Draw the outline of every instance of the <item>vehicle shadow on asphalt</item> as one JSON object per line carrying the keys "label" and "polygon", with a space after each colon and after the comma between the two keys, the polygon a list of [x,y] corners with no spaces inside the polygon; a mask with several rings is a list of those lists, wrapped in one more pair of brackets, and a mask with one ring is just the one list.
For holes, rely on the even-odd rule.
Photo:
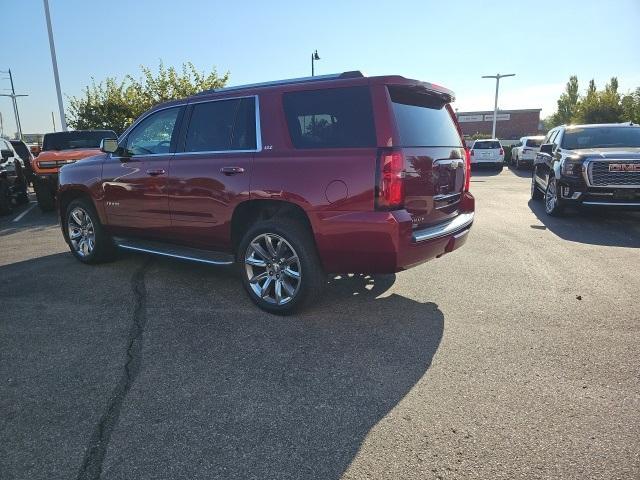
{"label": "vehicle shadow on asphalt", "polygon": [[396,294],[384,296],[395,280],[395,276],[335,275],[329,282],[324,301],[296,316],[280,317],[261,312],[245,297],[240,281],[224,272],[158,259],[147,275],[149,325],[147,329],[141,370],[116,428],[104,463],[105,478],[123,478],[133,471],[142,472],[150,478],[159,478],[179,465],[183,478],[310,478],[327,480],[340,478],[359,451],[368,433],[391,411],[424,376],[442,339],[445,317],[434,303],[421,303]]}
{"label": "vehicle shadow on asphalt", "polygon": [[[624,247],[640,247],[640,212],[620,211],[615,211],[603,209],[568,209],[561,217],[551,217],[545,213],[543,200],[529,200],[528,205],[539,221],[543,224],[545,228],[564,240],[594,245]],[[530,227],[540,229],[537,224]]]}
{"label": "vehicle shadow on asphalt", "polygon": [[471,180],[472,182],[474,177],[484,177],[495,176],[501,174],[503,169],[499,169],[493,165],[489,166],[481,165],[473,165],[471,173]]}
{"label": "vehicle shadow on asphalt", "polygon": [[532,176],[532,168],[530,167],[524,167],[524,166],[519,169],[516,169],[515,166],[509,165],[508,166],[508,170],[509,168],[510,172],[517,176],[521,178],[531,178]]}
{"label": "vehicle shadow on asphalt", "polygon": [[[0,267],[0,277],[39,279],[43,292],[12,293],[10,307],[21,312],[4,335],[12,346],[11,378],[22,378],[10,391],[15,414],[10,425],[14,440],[2,439],[15,476],[39,477],[34,471],[20,470],[27,438],[32,455],[45,450],[47,467],[82,476],[86,453],[98,449],[96,466],[103,478],[255,478],[338,479],[343,475],[373,428],[380,423],[425,375],[441,342],[445,318],[435,303],[423,303],[389,292],[396,275],[332,275],[322,302],[294,316],[280,317],[262,312],[246,298],[239,278],[229,269],[219,269],[172,260],[125,253],[114,263],[92,267],[79,264],[70,254],[59,254]],[[118,379],[132,362],[140,366],[117,410],[110,410]],[[37,319],[29,305],[49,305],[47,319]],[[104,428],[106,418],[114,429],[96,445],[96,432]],[[75,292],[56,301],[49,297],[54,284],[57,292]],[[48,437],[66,437],[65,443],[52,445]],[[32,328],[46,348],[24,332]],[[20,371],[34,372],[33,377],[19,377]],[[134,296],[145,304],[132,308]],[[125,334],[137,330],[135,343]],[[126,347],[142,341],[138,351]],[[84,292],[82,284],[93,286]]]}

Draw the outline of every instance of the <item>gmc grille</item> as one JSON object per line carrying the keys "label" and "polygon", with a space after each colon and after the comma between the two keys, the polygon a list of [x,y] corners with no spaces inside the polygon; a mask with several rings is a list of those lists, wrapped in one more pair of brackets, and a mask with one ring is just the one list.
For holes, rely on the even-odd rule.
{"label": "gmc grille", "polygon": [[617,160],[613,161],[603,160],[590,161],[587,173],[588,173],[589,183],[593,186],[609,187],[622,186],[640,186],[640,171],[609,171],[609,164],[633,164],[640,163],[638,160]]}

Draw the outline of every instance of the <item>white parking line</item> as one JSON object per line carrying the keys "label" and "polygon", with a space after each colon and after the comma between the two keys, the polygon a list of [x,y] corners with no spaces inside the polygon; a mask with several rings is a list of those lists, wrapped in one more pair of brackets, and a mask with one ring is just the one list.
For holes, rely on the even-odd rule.
{"label": "white parking line", "polygon": [[13,222],[18,222],[37,205],[37,202],[30,202],[31,204],[31,206],[21,213],[15,218],[14,217]]}

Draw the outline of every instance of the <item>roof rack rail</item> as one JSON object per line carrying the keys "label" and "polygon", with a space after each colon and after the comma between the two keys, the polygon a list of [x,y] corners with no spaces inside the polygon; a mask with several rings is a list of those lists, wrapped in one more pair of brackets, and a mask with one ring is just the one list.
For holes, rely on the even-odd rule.
{"label": "roof rack rail", "polygon": [[355,78],[363,78],[364,76],[362,72],[358,71],[348,71],[340,73],[315,76],[287,79],[265,82],[233,86],[206,90],[199,93],[196,95],[200,95],[244,89],[267,87],[281,85],[297,84],[304,83],[331,80]]}

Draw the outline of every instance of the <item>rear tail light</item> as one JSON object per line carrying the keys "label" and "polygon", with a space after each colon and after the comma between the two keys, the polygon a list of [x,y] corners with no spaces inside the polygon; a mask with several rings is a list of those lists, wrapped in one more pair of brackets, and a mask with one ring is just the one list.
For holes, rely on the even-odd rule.
{"label": "rear tail light", "polygon": [[378,178],[376,190],[376,207],[381,210],[394,210],[403,207],[405,194],[404,187],[404,157],[401,151],[392,149],[381,149],[378,158]]}
{"label": "rear tail light", "polygon": [[465,149],[465,182],[464,191],[467,192],[470,190],[471,166],[471,160],[470,158],[473,153],[473,150],[471,150]]}
{"label": "rear tail light", "polygon": [[500,148],[499,153],[499,155],[504,155],[504,149],[502,148]]}

